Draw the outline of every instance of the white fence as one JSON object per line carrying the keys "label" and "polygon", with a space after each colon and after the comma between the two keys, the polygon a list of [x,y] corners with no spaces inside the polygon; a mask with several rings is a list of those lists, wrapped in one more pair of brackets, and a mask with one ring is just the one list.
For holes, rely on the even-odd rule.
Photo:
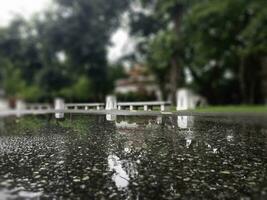
{"label": "white fence", "polygon": [[[165,111],[166,107],[167,106],[171,104],[170,102],[160,102],[155,101],[151,102],[118,102],[117,105],[117,110],[123,110],[128,109],[131,111],[136,110],[134,109],[138,110],[138,108],[143,108],[144,111],[148,111],[158,107],[161,111]],[[68,110],[78,110],[82,109],[83,110],[89,110],[93,109],[97,110],[101,110],[105,109],[105,105],[107,104],[101,103],[66,103],[65,105],[65,109]]]}
{"label": "white fence", "polygon": [[[158,109],[161,111],[165,111],[167,106],[168,106],[172,103],[169,102],[157,101],[153,101],[149,102],[118,102],[117,105],[117,110],[131,110],[129,111],[139,110],[140,107],[144,111],[151,111],[154,109]],[[104,103],[65,103],[64,105],[64,109],[67,110],[104,110],[106,104]],[[37,103],[31,104],[25,104],[24,106],[20,106],[17,110],[51,110],[55,109],[54,105],[50,104],[42,104]]]}
{"label": "white fence", "polygon": [[103,103],[66,103],[65,105],[65,109],[67,110],[71,109],[78,110],[80,109],[87,110],[93,109],[100,110],[105,108],[105,104]]}
{"label": "white fence", "polygon": [[24,112],[29,113],[29,112],[33,113],[42,112],[50,112],[59,111],[57,112],[72,111],[76,112],[83,111],[99,111],[116,110],[120,111],[125,110],[133,111],[137,110],[148,111],[146,112],[153,111],[165,111],[167,106],[171,104],[170,102],[158,101],[133,102],[117,102],[116,97],[112,96],[108,96],[111,98],[107,98],[105,103],[65,103],[63,99],[59,99],[59,98],[55,100],[54,104],[42,103],[26,103],[20,99],[16,103],[16,108],[12,109],[8,106],[4,109],[0,109],[1,114],[5,111],[19,112],[24,113]]}
{"label": "white fence", "polygon": [[49,104],[41,104],[35,103],[33,104],[25,104],[25,106],[23,106],[27,109],[25,110],[47,110],[55,108],[51,105]]}
{"label": "white fence", "polygon": [[121,102],[117,103],[118,106],[118,110],[123,110],[123,108],[129,108],[130,111],[134,111],[132,110],[137,109],[138,111],[138,108],[142,107],[144,111],[154,110],[152,108],[159,107],[161,111],[165,111],[166,107],[167,106],[171,104],[170,102],[154,101],[152,102]]}

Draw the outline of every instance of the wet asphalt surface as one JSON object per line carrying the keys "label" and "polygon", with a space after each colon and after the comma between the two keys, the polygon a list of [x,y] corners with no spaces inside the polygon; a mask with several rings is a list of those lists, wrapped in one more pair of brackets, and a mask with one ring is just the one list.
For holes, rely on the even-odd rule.
{"label": "wet asphalt surface", "polygon": [[65,120],[57,120],[51,115],[0,118],[0,199],[136,199],[240,199],[244,200],[255,199],[263,200],[267,199],[267,119],[263,117],[191,116],[161,116],[157,117],[111,116],[101,116],[65,114]]}

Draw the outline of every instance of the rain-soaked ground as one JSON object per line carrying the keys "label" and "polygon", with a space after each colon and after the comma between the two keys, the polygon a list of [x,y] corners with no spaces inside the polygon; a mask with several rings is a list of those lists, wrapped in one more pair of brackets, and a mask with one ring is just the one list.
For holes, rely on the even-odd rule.
{"label": "rain-soaked ground", "polygon": [[267,199],[267,119],[263,117],[218,117],[190,116],[139,117],[76,115],[65,114],[65,120],[56,121],[52,115],[0,118],[0,199],[136,199],[244,199]]}

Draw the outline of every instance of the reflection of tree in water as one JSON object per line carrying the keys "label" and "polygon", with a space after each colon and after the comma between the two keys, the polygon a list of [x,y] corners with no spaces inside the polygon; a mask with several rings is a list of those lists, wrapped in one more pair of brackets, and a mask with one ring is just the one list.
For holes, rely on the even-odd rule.
{"label": "reflection of tree in water", "polygon": [[[118,145],[119,149],[115,152],[118,152],[120,158],[125,161],[125,168],[130,177],[130,182],[128,188],[128,194],[131,198],[135,199],[137,197],[148,197],[152,199],[160,198],[158,195],[164,195],[164,193],[168,193],[174,188],[173,181],[169,185],[163,177],[167,177],[170,170],[169,166],[162,164],[162,159],[166,159],[169,155],[173,154],[173,149],[168,146],[174,140],[170,137],[166,137],[164,131],[167,126],[157,124],[157,118],[147,120],[143,117],[143,123],[136,129],[130,129],[126,127],[122,128],[123,127],[117,128],[118,136],[123,145]],[[150,125],[148,126],[144,125],[144,123]],[[125,152],[125,146],[128,149]],[[162,119],[163,122],[165,119]]]}
{"label": "reflection of tree in water", "polygon": [[[253,193],[253,185],[260,184],[255,180],[259,179],[262,184],[266,176],[263,163],[267,163],[264,157],[265,150],[261,150],[266,144],[266,136],[261,134],[258,136],[265,138],[264,143],[256,139],[254,135],[262,131],[256,127],[247,126],[244,130],[242,124],[236,123],[220,124],[220,122],[204,122],[196,118],[194,126],[187,129],[182,129],[177,126],[173,127],[173,119],[165,117],[161,126],[139,126],[138,131],[125,128],[124,130],[120,129],[118,131],[125,142],[129,150],[125,152],[122,147],[116,151],[122,154],[118,156],[127,163],[134,163],[134,174],[130,173],[131,167],[124,166],[129,171],[131,181],[128,187],[128,194],[134,199],[138,197],[154,199],[171,198],[185,197],[212,198],[225,198],[245,196]],[[186,149],[186,141],[189,133],[193,134],[191,144]],[[244,133],[252,131],[254,138]]]}
{"label": "reflection of tree in water", "polygon": [[[40,194],[43,193],[44,189],[49,187],[49,184],[53,183],[55,177],[53,173],[56,173],[57,169],[56,165],[60,160],[64,160],[64,151],[65,147],[63,142],[65,137],[61,134],[67,130],[55,126],[46,124],[42,117],[37,119],[34,117],[27,117],[23,119],[9,118],[6,122],[8,125],[8,130],[1,134],[0,153],[0,166],[1,170],[0,175],[0,188],[11,188],[14,195],[22,194],[30,192],[37,192],[36,194]],[[25,125],[29,125],[30,126],[25,129]],[[55,169],[50,171],[50,168]],[[11,195],[10,198],[14,198]],[[34,194],[28,194],[31,195],[36,195]],[[54,134],[56,132],[59,134]]]}
{"label": "reflection of tree in water", "polygon": [[[108,164],[109,150],[113,144],[111,141],[114,136],[115,130],[114,123],[106,121],[105,116],[93,117],[84,116],[84,117],[79,116],[77,121],[77,115],[75,120],[65,121],[63,126],[70,126],[73,130],[74,134],[70,134],[67,144],[68,154],[66,158],[66,163],[67,179],[74,196],[94,199],[95,198],[110,198],[108,197],[116,198],[119,194],[122,198],[123,195],[117,188],[111,178],[114,172],[108,170],[109,168]],[[66,193],[63,189],[62,194]]]}
{"label": "reflection of tree in water", "polygon": [[[4,142],[10,147],[10,151],[6,152],[8,147],[4,146],[5,152],[1,151],[0,157],[1,161],[0,183],[4,188],[9,185],[12,187],[22,187],[21,190],[41,192],[45,196],[49,194],[49,198],[56,196],[76,198],[78,197],[95,198],[107,197],[115,193],[114,197],[120,193],[111,179],[112,172],[107,171],[108,166],[107,162],[110,139],[114,133],[114,129],[110,123],[106,122],[103,117],[78,117],[77,115],[75,120],[70,120],[66,119],[57,123],[53,120],[46,124],[43,120],[41,124],[36,124],[38,127],[38,133],[34,132],[34,129],[25,136],[22,137],[17,135],[12,136],[8,136]],[[21,130],[18,123],[14,123],[13,129],[15,134],[19,134],[16,130]],[[32,130],[29,127],[28,131]]]}

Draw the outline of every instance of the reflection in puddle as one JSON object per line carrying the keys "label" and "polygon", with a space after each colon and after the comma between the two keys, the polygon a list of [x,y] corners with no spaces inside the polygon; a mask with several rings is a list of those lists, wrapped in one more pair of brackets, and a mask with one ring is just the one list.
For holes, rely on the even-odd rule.
{"label": "reflection in puddle", "polygon": [[178,116],[177,119],[177,124],[179,128],[183,129],[192,128],[193,126],[193,117],[191,116],[192,117],[186,116]]}
{"label": "reflection in puddle", "polygon": [[2,189],[4,190],[0,190],[0,199],[6,200],[9,199],[13,199],[17,196],[13,196],[11,191],[10,191],[6,189]]}
{"label": "reflection in puddle", "polygon": [[117,115],[109,114],[106,115],[106,120],[109,121],[116,121],[117,117]]}
{"label": "reflection in puddle", "polygon": [[233,142],[234,140],[234,135],[232,130],[228,130],[227,133],[227,134],[226,138],[228,142]]}
{"label": "reflection in puddle", "polygon": [[23,117],[18,120],[14,118],[5,119],[0,125],[0,199],[156,199],[267,199],[266,166],[267,161],[266,154],[267,131],[266,121],[262,120],[261,123],[249,125],[245,119],[242,123],[226,122],[219,118],[212,119],[201,116],[191,117],[169,116],[153,117],[117,116],[117,119],[110,115],[106,117],[114,122],[107,122],[105,116],[74,115],[70,119],[66,117],[64,121],[57,123],[54,118],[48,121],[46,117]]}
{"label": "reflection in puddle", "polygon": [[0,199],[3,200],[11,200],[20,199],[35,200],[39,200],[43,193],[41,192],[33,192],[20,190],[20,188],[16,188],[11,190],[4,189],[0,190]]}
{"label": "reflection in puddle", "polygon": [[114,173],[112,177],[112,179],[115,183],[117,187],[117,188],[121,189],[127,187],[129,183],[129,176],[123,168],[122,166],[122,162],[119,157],[118,157],[115,155],[109,155],[108,158],[108,163],[110,170],[110,171],[114,171]]}
{"label": "reflection in puddle", "polygon": [[162,116],[158,116],[156,120],[158,125],[161,124],[162,124],[163,120],[162,121]]}
{"label": "reflection in puddle", "polygon": [[184,130],[184,132],[186,143],[186,148],[189,148],[192,143],[193,139],[195,138],[193,130],[191,130],[193,127],[193,122],[194,118],[191,116],[192,117],[186,116],[177,116],[177,125],[179,128]]}
{"label": "reflection in puddle", "polygon": [[130,123],[127,121],[123,121],[116,123],[116,127],[119,128],[137,128],[138,126],[138,124],[136,123]]}
{"label": "reflection in puddle", "polygon": [[192,142],[194,138],[194,136],[193,131],[189,130],[190,131],[186,132],[185,138],[186,142],[186,147],[189,148],[192,143]]}

